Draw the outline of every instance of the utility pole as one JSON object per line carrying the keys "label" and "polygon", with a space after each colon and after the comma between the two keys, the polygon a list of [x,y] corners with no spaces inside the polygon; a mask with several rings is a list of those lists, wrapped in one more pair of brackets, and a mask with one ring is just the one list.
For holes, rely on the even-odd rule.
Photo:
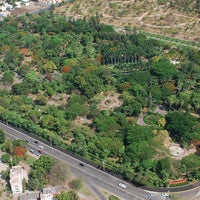
{"label": "utility pole", "polygon": [[50,145],[53,146],[52,143],[52,138],[50,136]]}
{"label": "utility pole", "polygon": [[103,171],[105,171],[105,163],[104,159],[102,163],[103,165]]}

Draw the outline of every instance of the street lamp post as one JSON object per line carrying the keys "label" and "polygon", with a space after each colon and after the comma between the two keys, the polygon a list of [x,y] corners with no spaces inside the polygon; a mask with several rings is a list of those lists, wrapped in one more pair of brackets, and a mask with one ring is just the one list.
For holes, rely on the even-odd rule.
{"label": "street lamp post", "polygon": [[52,143],[52,138],[50,138],[50,145],[53,146]]}
{"label": "street lamp post", "polygon": [[104,159],[102,163],[103,165],[103,171],[105,171],[105,163]]}

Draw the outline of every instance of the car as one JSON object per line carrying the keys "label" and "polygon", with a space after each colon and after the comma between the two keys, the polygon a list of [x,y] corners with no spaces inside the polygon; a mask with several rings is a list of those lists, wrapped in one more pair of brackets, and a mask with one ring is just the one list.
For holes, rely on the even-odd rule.
{"label": "car", "polygon": [[85,166],[84,163],[79,163],[80,166],[83,167]]}
{"label": "car", "polygon": [[150,197],[154,197],[155,195],[151,193],[148,193],[147,196]]}
{"label": "car", "polygon": [[42,151],[40,150],[38,150],[38,153],[42,154]]}
{"label": "car", "polygon": [[42,155],[36,152],[35,155],[39,157]]}
{"label": "car", "polygon": [[169,197],[169,194],[167,193],[161,193],[161,196],[164,197]]}
{"label": "car", "polygon": [[118,183],[119,187],[123,188],[124,190],[127,186],[123,183],[119,183],[119,185]]}
{"label": "car", "polygon": [[32,149],[30,149],[30,152],[34,154],[36,152]]}
{"label": "car", "polygon": [[38,141],[35,140],[34,143],[38,144]]}
{"label": "car", "polygon": [[45,148],[41,145],[39,145],[39,148],[43,149]]}

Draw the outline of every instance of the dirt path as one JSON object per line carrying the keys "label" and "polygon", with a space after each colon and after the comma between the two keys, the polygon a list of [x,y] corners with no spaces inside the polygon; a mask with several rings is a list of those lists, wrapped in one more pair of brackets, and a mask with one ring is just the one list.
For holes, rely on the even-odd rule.
{"label": "dirt path", "polygon": [[137,125],[144,126],[150,126],[146,124],[143,119],[144,119],[144,115],[145,114],[141,113],[138,118],[137,123]]}

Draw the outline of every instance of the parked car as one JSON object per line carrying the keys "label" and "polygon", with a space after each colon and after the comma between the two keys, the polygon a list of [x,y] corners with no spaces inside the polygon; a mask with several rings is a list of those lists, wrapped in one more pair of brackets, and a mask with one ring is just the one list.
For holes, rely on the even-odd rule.
{"label": "parked car", "polygon": [[120,187],[124,189],[126,189],[126,185],[123,183],[120,183],[118,184],[119,186]]}
{"label": "parked car", "polygon": [[34,143],[38,144],[38,141],[35,140]]}

